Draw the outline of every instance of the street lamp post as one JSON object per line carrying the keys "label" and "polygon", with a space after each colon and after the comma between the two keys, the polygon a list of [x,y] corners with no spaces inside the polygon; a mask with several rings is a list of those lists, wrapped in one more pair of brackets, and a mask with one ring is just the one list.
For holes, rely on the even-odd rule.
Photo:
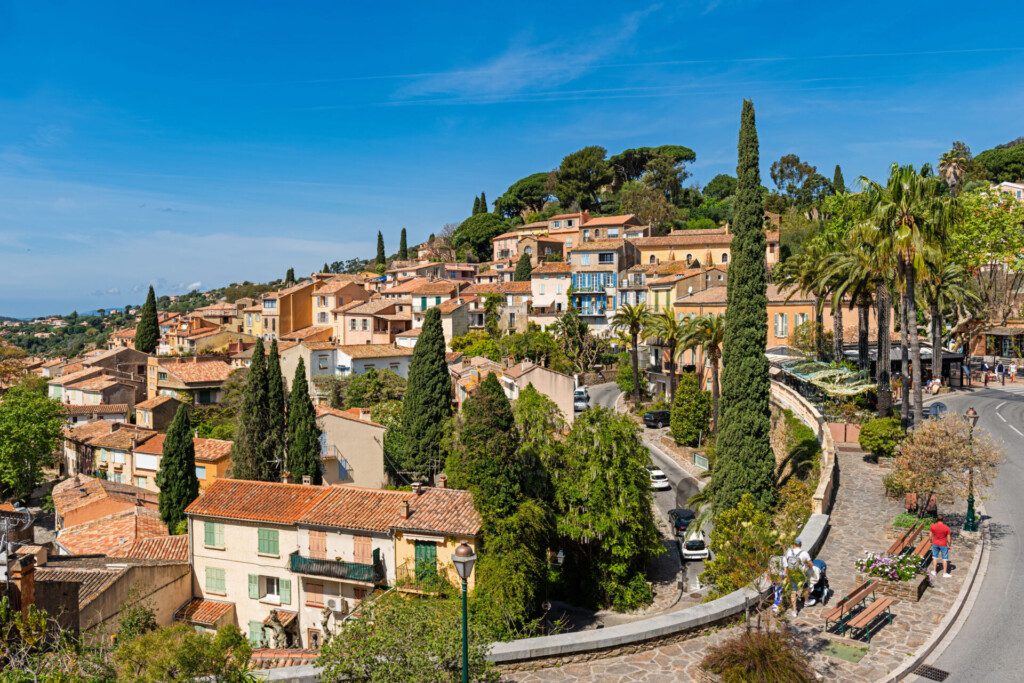
{"label": "street lamp post", "polygon": [[468,650],[468,627],[467,604],[467,583],[472,572],[477,557],[472,547],[463,541],[456,549],[452,558],[461,581],[462,609],[462,683],[468,683],[469,679]]}
{"label": "street lamp post", "polygon": [[[973,532],[977,531],[977,521],[975,511],[974,486],[973,477],[973,465],[968,470],[969,479],[968,483],[969,487],[967,502],[967,510],[965,522],[963,527],[965,531]],[[973,430],[979,419],[979,415],[973,406],[966,411],[965,416],[970,425],[970,449],[973,451]]]}

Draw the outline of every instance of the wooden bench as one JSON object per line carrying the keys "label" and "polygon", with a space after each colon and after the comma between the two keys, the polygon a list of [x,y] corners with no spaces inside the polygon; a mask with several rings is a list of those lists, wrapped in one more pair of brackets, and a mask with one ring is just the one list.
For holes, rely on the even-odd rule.
{"label": "wooden bench", "polygon": [[931,548],[932,544],[930,535],[926,535],[918,542],[913,551],[913,555],[919,558],[923,563],[931,558]]}
{"label": "wooden bench", "polygon": [[921,524],[915,524],[906,530],[886,551],[886,555],[893,556],[901,555],[915,543],[917,536],[923,527]]}
{"label": "wooden bench", "polygon": [[856,587],[824,615],[825,621],[825,630],[829,631],[831,622],[840,634],[845,629],[846,624],[855,609],[866,603],[869,598],[874,599],[874,591],[878,580],[869,580]]}
{"label": "wooden bench", "polygon": [[882,598],[872,602],[854,616],[846,623],[846,627],[855,633],[855,639],[866,637],[866,641],[870,643],[873,628],[880,619],[884,622],[879,625],[883,626],[891,622],[893,618],[890,608],[894,601],[892,598]]}

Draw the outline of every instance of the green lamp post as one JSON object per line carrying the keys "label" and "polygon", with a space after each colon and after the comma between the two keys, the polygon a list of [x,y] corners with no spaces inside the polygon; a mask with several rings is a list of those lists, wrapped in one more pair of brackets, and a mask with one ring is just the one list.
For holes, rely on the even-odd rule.
{"label": "green lamp post", "polygon": [[[973,467],[968,470],[969,479],[968,484],[967,511],[963,529],[966,531],[973,532],[977,531],[977,522],[975,510],[973,471]],[[973,430],[978,421],[980,416],[973,406],[966,411],[965,416],[970,424],[970,446],[973,450]]]}
{"label": "green lamp post", "polygon": [[468,580],[472,572],[477,557],[472,547],[462,541],[453,554],[452,559],[461,581],[462,611],[462,683],[469,683],[468,644],[467,586]]}

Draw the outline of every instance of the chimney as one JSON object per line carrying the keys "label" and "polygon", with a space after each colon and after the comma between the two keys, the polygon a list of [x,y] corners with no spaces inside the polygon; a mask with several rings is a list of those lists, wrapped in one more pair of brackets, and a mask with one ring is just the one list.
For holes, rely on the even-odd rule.
{"label": "chimney", "polygon": [[447,477],[445,473],[440,473],[436,479],[436,487],[444,490],[447,486]]}
{"label": "chimney", "polygon": [[408,500],[403,500],[402,502],[400,514],[403,519],[408,519],[410,516],[410,508]]}
{"label": "chimney", "polygon": [[288,472],[284,471],[286,472],[282,472],[280,479],[281,483],[285,484],[289,483],[289,476]]}
{"label": "chimney", "polygon": [[35,579],[34,575],[36,559],[32,554],[25,556],[17,556],[13,562],[13,566],[9,565],[11,578],[10,583],[16,585],[17,595],[17,606],[21,611],[23,618],[27,619],[29,607],[35,603]]}
{"label": "chimney", "polygon": [[312,477],[309,475],[303,475],[302,478],[302,484],[305,485],[311,485],[312,483]]}
{"label": "chimney", "polygon": [[413,491],[417,496],[422,495],[423,491],[423,484],[420,482],[413,482],[411,485]]}

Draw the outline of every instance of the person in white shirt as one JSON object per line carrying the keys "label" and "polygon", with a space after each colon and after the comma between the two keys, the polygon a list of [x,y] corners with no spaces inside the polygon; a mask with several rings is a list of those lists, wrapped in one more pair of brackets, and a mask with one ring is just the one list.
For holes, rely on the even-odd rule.
{"label": "person in white shirt", "polygon": [[1011,383],[1015,383],[1015,377],[1017,376],[1018,368],[1016,362],[1011,362],[1009,366],[1009,375]]}
{"label": "person in white shirt", "polygon": [[809,553],[803,549],[801,539],[797,538],[783,556],[785,569],[790,578],[791,600],[794,617],[798,616],[798,599],[802,597],[806,605],[808,602],[808,583],[807,578],[813,570],[813,567]]}

